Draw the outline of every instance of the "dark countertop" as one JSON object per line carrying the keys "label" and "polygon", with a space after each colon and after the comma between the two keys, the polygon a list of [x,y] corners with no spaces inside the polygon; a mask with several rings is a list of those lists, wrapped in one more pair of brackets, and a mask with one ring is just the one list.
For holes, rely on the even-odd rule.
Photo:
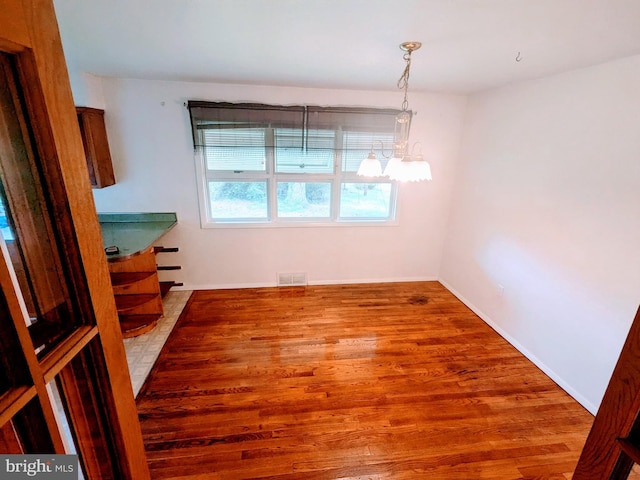
{"label": "dark countertop", "polygon": [[107,255],[108,261],[117,261],[139,253],[153,245],[163,235],[177,224],[177,217],[175,213],[99,213],[98,217],[101,227],[104,247],[117,246],[120,253]]}

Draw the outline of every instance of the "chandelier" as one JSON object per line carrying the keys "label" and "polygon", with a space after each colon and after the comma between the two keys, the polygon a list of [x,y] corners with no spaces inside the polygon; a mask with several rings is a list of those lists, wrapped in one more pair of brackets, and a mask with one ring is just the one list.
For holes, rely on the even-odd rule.
{"label": "chandelier", "polygon": [[[378,140],[373,143],[368,157],[361,162],[357,175],[369,177],[387,177],[391,180],[404,181],[416,181],[431,180],[431,172],[429,163],[424,159],[420,147],[416,154],[414,150],[422,145],[417,141],[409,152],[408,148],[411,118],[411,113],[408,108],[408,90],[412,52],[422,47],[420,42],[404,42],[399,47],[404,51],[403,58],[406,64],[403,72],[397,83],[398,88],[404,91],[404,98],[400,113],[395,117],[394,139],[390,154],[386,156],[383,142]],[[374,151],[375,143],[380,143],[382,156],[388,161],[383,173],[381,164]]]}

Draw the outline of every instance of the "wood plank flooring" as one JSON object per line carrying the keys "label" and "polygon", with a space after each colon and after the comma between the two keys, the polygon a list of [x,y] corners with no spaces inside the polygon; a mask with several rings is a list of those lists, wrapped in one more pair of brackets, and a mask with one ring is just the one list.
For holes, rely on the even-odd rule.
{"label": "wood plank flooring", "polygon": [[203,291],[194,291],[137,400],[152,479],[417,479],[570,479],[594,417],[584,409],[437,282],[398,283]]}

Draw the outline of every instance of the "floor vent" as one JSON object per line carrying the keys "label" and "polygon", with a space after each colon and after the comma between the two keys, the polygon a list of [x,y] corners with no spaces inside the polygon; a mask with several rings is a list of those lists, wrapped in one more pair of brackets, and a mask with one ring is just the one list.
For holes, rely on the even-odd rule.
{"label": "floor vent", "polygon": [[307,286],[307,276],[305,272],[300,272],[298,273],[278,273],[278,286],[284,287],[285,286]]}

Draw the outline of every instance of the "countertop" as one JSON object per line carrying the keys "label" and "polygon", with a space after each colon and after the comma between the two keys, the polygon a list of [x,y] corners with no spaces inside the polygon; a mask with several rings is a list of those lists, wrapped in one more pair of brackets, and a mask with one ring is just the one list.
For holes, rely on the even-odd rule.
{"label": "countertop", "polygon": [[108,261],[118,261],[137,254],[155,244],[157,240],[177,224],[177,217],[175,213],[99,213],[98,218],[101,227],[104,247],[117,246],[120,253],[107,255]]}

